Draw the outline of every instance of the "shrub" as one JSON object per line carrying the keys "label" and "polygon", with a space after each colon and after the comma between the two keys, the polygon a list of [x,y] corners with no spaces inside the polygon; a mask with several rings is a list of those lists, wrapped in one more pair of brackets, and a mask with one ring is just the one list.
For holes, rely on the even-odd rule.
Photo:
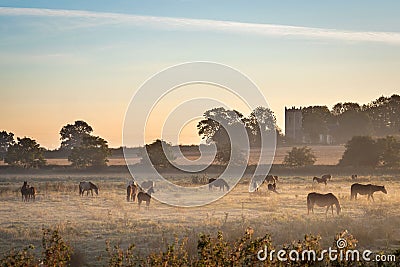
{"label": "shrub", "polygon": [[308,166],[313,165],[316,161],[316,157],[312,152],[311,148],[306,147],[302,147],[298,148],[299,147],[293,147],[291,151],[288,152],[284,159],[284,160],[283,164],[289,166],[293,167]]}

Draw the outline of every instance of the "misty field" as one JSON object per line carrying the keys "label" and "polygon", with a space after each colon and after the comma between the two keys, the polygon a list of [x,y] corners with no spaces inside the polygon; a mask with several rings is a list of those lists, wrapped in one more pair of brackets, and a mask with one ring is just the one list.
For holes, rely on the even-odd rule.
{"label": "misty field", "polygon": [[[215,234],[218,230],[222,230],[227,240],[233,240],[241,236],[247,227],[254,228],[254,236],[261,236],[269,232],[275,244],[286,244],[303,238],[306,233],[321,234],[323,246],[331,246],[336,233],[346,229],[358,239],[360,248],[382,251],[391,251],[400,247],[400,176],[391,175],[375,176],[360,176],[358,182],[386,185],[388,195],[379,192],[375,193],[375,202],[368,202],[365,196],[360,196],[357,201],[350,201],[350,185],[354,182],[348,177],[333,177],[328,186],[312,184],[312,176],[281,176],[277,188],[278,194],[268,191],[265,184],[257,193],[248,193],[248,177],[244,177],[238,185],[228,195],[209,205],[193,208],[178,208],[159,203],[153,199],[148,210],[143,206],[139,209],[137,203],[127,202],[125,185],[128,178],[128,174],[92,175],[11,175],[1,174],[0,179],[0,253],[4,254],[12,247],[21,247],[31,244],[40,247],[43,227],[57,227],[65,239],[72,245],[82,261],[91,266],[104,266],[106,241],[126,247],[132,243],[136,244],[136,249],[144,255],[162,250],[176,238],[188,237],[188,249],[190,253],[196,254],[197,238],[199,233],[208,233]],[[329,212],[325,217],[325,208],[315,207],[315,214],[307,215],[306,196],[311,191],[335,193],[342,206],[342,213],[338,216]],[[78,182],[85,179],[92,181],[100,187],[99,196],[78,196]],[[20,187],[25,179],[39,190],[35,202],[21,202]],[[180,184],[190,183],[192,176],[177,175],[169,178]]]}

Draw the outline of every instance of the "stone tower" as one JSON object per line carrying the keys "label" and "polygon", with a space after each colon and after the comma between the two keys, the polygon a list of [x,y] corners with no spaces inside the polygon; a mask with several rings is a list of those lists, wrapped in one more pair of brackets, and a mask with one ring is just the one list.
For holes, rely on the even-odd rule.
{"label": "stone tower", "polygon": [[303,143],[304,141],[304,136],[302,126],[302,109],[293,107],[289,109],[285,107],[285,135],[288,141],[292,143]]}

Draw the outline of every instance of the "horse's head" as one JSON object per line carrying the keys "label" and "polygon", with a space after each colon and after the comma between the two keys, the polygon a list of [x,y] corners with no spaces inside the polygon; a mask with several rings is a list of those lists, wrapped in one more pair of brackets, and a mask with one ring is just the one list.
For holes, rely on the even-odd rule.
{"label": "horse's head", "polygon": [[97,186],[95,189],[94,187],[94,190],[96,194],[97,196],[98,194],[98,192],[99,190]]}
{"label": "horse's head", "polygon": [[384,186],[380,186],[380,190],[384,193],[387,194],[387,191]]}
{"label": "horse's head", "polygon": [[337,212],[338,216],[341,211],[341,207],[339,203],[336,205]]}
{"label": "horse's head", "polygon": [[147,192],[147,194],[151,195],[151,194],[155,193],[154,189],[152,186]]}

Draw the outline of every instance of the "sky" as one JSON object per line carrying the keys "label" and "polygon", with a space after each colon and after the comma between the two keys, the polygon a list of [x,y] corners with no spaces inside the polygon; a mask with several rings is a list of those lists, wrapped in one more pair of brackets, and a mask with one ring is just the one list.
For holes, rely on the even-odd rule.
{"label": "sky", "polygon": [[[186,62],[209,61],[227,65],[243,73],[258,86],[277,118],[278,126],[284,130],[284,108],[295,106],[326,105],[331,108],[336,102],[350,102],[367,103],[383,95],[388,96],[400,92],[400,18],[398,14],[400,2],[396,1],[196,1],[189,0],[169,1],[42,1],[0,1],[0,130],[12,131],[18,137],[29,136],[47,148],[54,149],[60,146],[59,132],[63,125],[82,119],[92,126],[95,134],[105,138],[111,147],[121,147],[125,114],[133,96],[144,82],[165,68]],[[218,98],[222,106],[238,109],[247,115],[250,110],[234,96],[214,86],[188,85],[161,99],[149,117],[145,141],[134,137],[128,145],[142,145],[159,137],[162,130],[163,138],[174,143],[189,144],[201,142],[194,128],[201,114],[182,125],[171,124],[162,128],[172,110],[189,99],[201,97]]]}

